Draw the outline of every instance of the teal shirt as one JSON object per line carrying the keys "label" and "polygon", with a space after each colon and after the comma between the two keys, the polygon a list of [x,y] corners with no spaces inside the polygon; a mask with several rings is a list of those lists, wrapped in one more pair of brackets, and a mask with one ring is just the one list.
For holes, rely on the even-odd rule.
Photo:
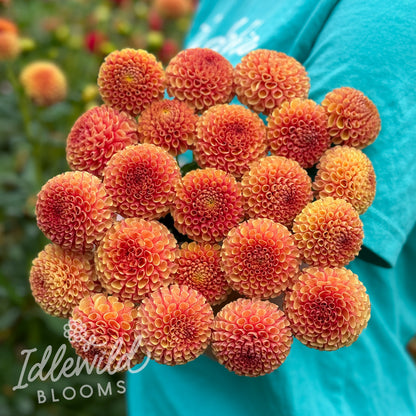
{"label": "teal shirt", "polygon": [[140,373],[128,376],[128,406],[130,415],[211,415],[272,415],[276,416],[305,415],[356,415],[416,416],[416,367],[405,350],[405,345],[416,332],[416,32],[416,1],[354,0],[237,0],[217,1],[201,1],[185,47],[207,47],[217,50],[235,66],[249,50],[265,48],[284,52],[296,58],[306,67],[311,81],[310,98],[319,103],[330,90],[344,86],[354,87],[364,92],[378,107],[382,121],[382,130],[376,141],[364,150],[373,163],[377,177],[377,193],[373,204],[362,217],[365,233],[364,246],[358,258],[347,266],[365,283],[372,305],[372,315],[367,328],[352,346],[331,352],[324,352],[310,349],[295,340],[288,358],[279,369],[267,376],[252,378],[236,376],[209,358],[203,356],[186,365],[171,367],[151,363]]}

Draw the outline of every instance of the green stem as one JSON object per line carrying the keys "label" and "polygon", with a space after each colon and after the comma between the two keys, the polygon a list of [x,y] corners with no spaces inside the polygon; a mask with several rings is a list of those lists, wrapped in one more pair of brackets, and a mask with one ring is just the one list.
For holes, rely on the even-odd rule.
{"label": "green stem", "polygon": [[29,111],[28,101],[12,67],[10,62],[7,67],[7,75],[10,82],[17,97],[19,110],[22,120],[24,133],[32,149],[33,160],[35,171],[35,186],[37,190],[43,184],[41,154],[42,155],[41,143],[33,136],[31,129],[31,119]]}

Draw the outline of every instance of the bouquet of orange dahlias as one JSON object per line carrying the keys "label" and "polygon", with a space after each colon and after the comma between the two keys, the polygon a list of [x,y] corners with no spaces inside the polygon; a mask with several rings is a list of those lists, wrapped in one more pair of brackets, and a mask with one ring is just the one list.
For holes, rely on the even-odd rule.
{"label": "bouquet of orange dahlias", "polygon": [[[359,90],[342,86],[328,93],[320,104],[308,98],[310,82],[306,69],[294,58],[273,50],[253,50],[234,67],[220,54],[206,47],[181,50],[165,68],[146,50],[124,49],[110,53],[99,68],[98,87],[104,104],[90,109],[80,116],[68,133],[66,152],[69,169],[46,182],[37,196],[36,213],[38,227],[51,242],[33,261],[29,278],[34,298],[47,314],[69,319],[69,340],[79,355],[98,368],[127,370],[147,357],[159,363],[170,365],[186,364],[209,349],[221,365],[241,376],[260,376],[276,370],[288,356],[294,336],[307,347],[332,351],[352,344],[367,325],[370,315],[370,300],[359,277],[345,267],[360,253],[364,235],[360,217],[374,201],[376,181],[372,163],[361,149],[374,142],[380,130],[380,118],[374,103]],[[188,164],[181,163],[189,155],[194,159]]]}

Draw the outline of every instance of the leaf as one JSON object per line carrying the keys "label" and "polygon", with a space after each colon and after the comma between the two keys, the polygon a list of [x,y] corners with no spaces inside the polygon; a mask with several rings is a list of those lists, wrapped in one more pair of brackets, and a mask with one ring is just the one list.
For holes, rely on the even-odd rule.
{"label": "leaf", "polygon": [[182,176],[186,175],[189,172],[193,170],[200,169],[200,168],[196,162],[194,161],[191,162],[182,166],[181,169]]}

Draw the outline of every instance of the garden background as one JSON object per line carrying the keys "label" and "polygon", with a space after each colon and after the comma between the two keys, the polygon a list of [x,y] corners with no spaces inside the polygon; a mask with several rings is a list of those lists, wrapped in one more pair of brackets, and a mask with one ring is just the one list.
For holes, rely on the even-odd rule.
{"label": "garden background", "polygon": [[[25,359],[22,350],[37,349],[30,355],[26,375],[30,367],[41,361],[47,346],[52,345],[52,355],[45,369],[49,368],[54,354],[62,344],[69,345],[65,357],[77,358],[64,335],[65,320],[48,316],[32,298],[28,277],[32,261],[48,242],[37,227],[34,212],[37,194],[44,183],[52,177],[69,169],[65,157],[66,138],[75,120],[88,109],[101,103],[96,84],[99,67],[105,56],[113,50],[128,47],[145,49],[155,54],[164,65],[181,49],[183,38],[188,28],[195,2],[190,0],[158,1],[111,0],[105,1],[61,0],[0,0],[0,38],[2,34],[1,21],[12,22],[17,28],[20,53],[13,57],[5,57],[0,49],[0,381],[0,416],[89,415],[126,414],[124,388],[117,388],[117,382],[125,379],[123,375],[112,375],[83,374],[70,380],[63,377],[57,382],[37,379],[23,389],[13,389],[18,383]],[[20,82],[20,74],[27,64],[40,60],[53,62],[62,70],[67,79],[68,91],[64,100],[49,106],[36,105]],[[90,399],[82,398],[78,389],[85,384],[92,386],[95,392]],[[62,392],[69,386],[75,389],[76,395],[71,401],[62,397]],[[74,391],[66,389],[66,397],[71,397]],[[89,396],[90,390],[84,387],[84,396]],[[107,387],[111,383],[111,395]]]}

